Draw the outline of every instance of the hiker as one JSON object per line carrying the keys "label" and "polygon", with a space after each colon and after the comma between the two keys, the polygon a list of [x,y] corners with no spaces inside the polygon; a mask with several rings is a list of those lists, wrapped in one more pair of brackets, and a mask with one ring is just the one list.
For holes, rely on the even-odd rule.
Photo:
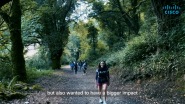
{"label": "hiker", "polygon": [[[101,61],[98,66],[98,69],[96,71],[95,82],[95,86],[98,87],[99,93],[100,93],[99,98],[100,96],[99,103],[107,104],[106,103],[107,90],[107,86],[111,85],[110,84],[110,80],[108,67],[106,65],[105,61]],[[101,97],[102,93],[102,92],[106,93],[104,95],[104,102],[102,99],[102,95]]]}
{"label": "hiker", "polygon": [[75,73],[76,75],[77,73],[78,67],[77,62],[76,60],[74,65]]}
{"label": "hiker", "polygon": [[86,75],[87,65],[86,59],[85,61],[84,59],[83,66],[83,71],[84,71],[83,75]]}
{"label": "hiker", "polygon": [[72,61],[70,65],[71,69],[72,71],[74,67],[74,63]]}
{"label": "hiker", "polygon": [[79,71],[81,70],[82,64],[81,59],[78,63]]}

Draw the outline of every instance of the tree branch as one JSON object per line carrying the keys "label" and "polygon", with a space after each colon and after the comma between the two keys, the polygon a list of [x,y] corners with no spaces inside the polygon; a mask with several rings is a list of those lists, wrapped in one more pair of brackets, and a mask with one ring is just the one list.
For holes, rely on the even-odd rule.
{"label": "tree branch", "polygon": [[102,11],[97,14],[100,14],[108,12],[113,12],[122,13],[120,11],[116,11],[111,10],[107,11]]}
{"label": "tree branch", "polygon": [[9,18],[10,18],[8,14],[4,12],[3,11],[0,7],[0,14],[1,16],[8,25],[10,21]]}
{"label": "tree branch", "polygon": [[36,36],[27,36],[30,37],[39,38],[43,38],[42,37]]}
{"label": "tree branch", "polygon": [[130,9],[126,12],[125,13],[124,15],[123,13],[123,16],[128,13],[129,12],[134,10],[140,7],[140,5],[146,1],[147,0],[144,0],[141,2],[136,6],[134,8]]}
{"label": "tree branch", "polygon": [[0,26],[3,25],[4,21],[4,19],[0,24]]}

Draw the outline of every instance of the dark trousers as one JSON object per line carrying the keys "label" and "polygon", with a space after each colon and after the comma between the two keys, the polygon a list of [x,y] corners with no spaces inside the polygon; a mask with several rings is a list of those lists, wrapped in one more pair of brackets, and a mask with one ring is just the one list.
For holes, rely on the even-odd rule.
{"label": "dark trousers", "polygon": [[88,68],[84,68],[83,72],[84,70],[84,75],[86,73],[86,69]]}
{"label": "dark trousers", "polygon": [[71,69],[72,71],[74,67],[71,67]]}
{"label": "dark trousers", "polygon": [[75,73],[76,75],[77,73],[77,69],[78,71],[77,67],[74,67]]}
{"label": "dark trousers", "polygon": [[75,69],[75,74],[77,74],[77,69]]}

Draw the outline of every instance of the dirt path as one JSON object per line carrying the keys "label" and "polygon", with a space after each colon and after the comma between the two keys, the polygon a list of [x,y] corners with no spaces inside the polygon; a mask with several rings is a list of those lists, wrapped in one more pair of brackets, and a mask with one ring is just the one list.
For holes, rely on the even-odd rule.
{"label": "dirt path", "polygon": [[[46,96],[46,92],[48,90],[69,90],[73,89],[78,90],[91,90],[93,91],[98,90],[96,89],[94,84],[95,72],[96,69],[87,71],[87,75],[83,75],[83,73],[82,71],[78,71],[77,75],[76,73],[75,75],[73,71],[71,71],[69,66],[65,66],[60,70],[58,70],[54,72],[52,77],[43,77],[36,80],[35,83],[41,84],[39,85],[46,90],[45,92],[35,92],[28,95],[26,99],[16,100],[9,102],[11,104],[23,104],[27,101],[31,103],[28,104],[46,104],[47,101],[51,103],[49,104],[99,104],[99,97],[77,97],[79,96],[72,97],[68,97],[54,96],[50,97]],[[138,102],[137,102],[127,97],[109,97],[111,96],[107,97],[107,104],[143,104]],[[111,84],[109,88],[108,86],[108,90],[114,87],[115,88],[114,84],[115,80],[114,83],[111,79]]]}

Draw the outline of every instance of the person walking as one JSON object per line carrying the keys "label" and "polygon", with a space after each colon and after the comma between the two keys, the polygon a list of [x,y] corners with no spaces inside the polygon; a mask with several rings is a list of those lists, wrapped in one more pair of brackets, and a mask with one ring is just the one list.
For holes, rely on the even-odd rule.
{"label": "person walking", "polygon": [[79,71],[80,71],[82,67],[82,64],[81,59],[78,63]]}
{"label": "person walking", "polygon": [[74,64],[75,74],[77,74],[78,67],[77,62],[76,60]]}
{"label": "person walking", "polygon": [[87,71],[86,73],[87,68],[87,64],[86,60],[84,60],[83,65],[83,71],[84,71],[83,75],[86,75]]}
{"label": "person walking", "polygon": [[[106,101],[107,92],[107,88],[110,84],[110,80],[108,67],[106,65],[105,61],[101,61],[98,66],[98,69],[96,71],[95,82],[95,86],[98,87],[99,93],[99,98],[100,96],[99,103],[107,104]],[[104,100],[102,100],[102,92],[104,92]]]}
{"label": "person walking", "polygon": [[71,70],[75,69],[74,68],[74,63],[72,61],[70,64]]}

